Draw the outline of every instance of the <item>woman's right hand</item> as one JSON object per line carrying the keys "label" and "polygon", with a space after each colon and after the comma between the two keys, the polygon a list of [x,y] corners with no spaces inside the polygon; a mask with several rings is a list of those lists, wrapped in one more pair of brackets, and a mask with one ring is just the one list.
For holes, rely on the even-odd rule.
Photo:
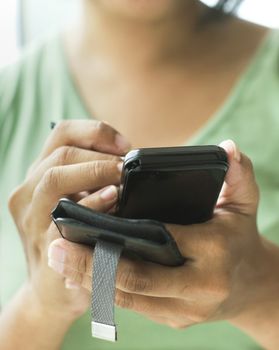
{"label": "woman's right hand", "polygon": [[33,302],[42,312],[46,312],[66,320],[72,321],[83,313],[87,309],[89,302],[89,294],[83,288],[74,290],[65,288],[65,280],[47,266],[47,250],[51,241],[59,237],[57,229],[51,221],[51,211],[61,197],[68,197],[73,198],[81,204],[96,210],[105,212],[109,210],[115,205],[117,198],[117,185],[119,185],[122,165],[120,156],[128,152],[129,144],[121,135],[105,123],[85,120],[79,121],[66,121],[59,123],[51,133],[39,158],[31,167],[25,180],[12,194],[9,201],[10,210],[18,229],[24,248],[28,265],[29,277],[25,286]]}

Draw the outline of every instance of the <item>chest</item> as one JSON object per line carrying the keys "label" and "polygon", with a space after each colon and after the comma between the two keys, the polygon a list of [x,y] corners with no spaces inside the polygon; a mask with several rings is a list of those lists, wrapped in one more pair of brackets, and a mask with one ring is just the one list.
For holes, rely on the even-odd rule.
{"label": "chest", "polygon": [[149,78],[123,81],[119,80],[113,84],[109,83],[104,85],[84,79],[82,95],[86,102],[91,115],[98,119],[106,121],[127,137],[134,147],[146,147],[173,146],[183,144],[205,125],[208,120],[212,117],[226,98],[233,81],[229,77],[225,83],[223,78],[215,81],[213,89],[211,77],[204,77],[200,79],[183,76],[170,76],[159,79]]}

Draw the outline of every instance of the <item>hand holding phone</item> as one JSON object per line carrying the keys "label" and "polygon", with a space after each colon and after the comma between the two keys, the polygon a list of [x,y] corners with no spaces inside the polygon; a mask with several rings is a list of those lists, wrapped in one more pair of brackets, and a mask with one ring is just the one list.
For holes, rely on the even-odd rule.
{"label": "hand holding phone", "polygon": [[183,264],[184,259],[179,251],[175,242],[162,223],[189,224],[206,221],[211,218],[228,167],[226,152],[222,148],[215,146],[196,146],[192,147],[158,148],[142,149],[129,152],[125,157],[120,195],[119,205],[116,216],[96,212],[65,199],[60,200],[57,206],[52,213],[52,217],[63,237],[74,242],[94,246],[98,239],[122,245],[126,254],[135,254],[143,259],[165,265],[174,266]]}

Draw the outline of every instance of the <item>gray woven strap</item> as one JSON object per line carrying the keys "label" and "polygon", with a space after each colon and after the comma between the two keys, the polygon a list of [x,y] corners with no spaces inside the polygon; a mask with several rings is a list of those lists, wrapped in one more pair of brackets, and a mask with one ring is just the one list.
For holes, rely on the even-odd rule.
{"label": "gray woven strap", "polygon": [[111,341],[117,341],[117,333],[114,321],[114,310],[115,288],[116,272],[118,263],[123,247],[117,244],[101,241],[97,241],[93,254],[92,294],[91,313],[92,321],[91,325],[92,329],[92,336],[98,338]]}

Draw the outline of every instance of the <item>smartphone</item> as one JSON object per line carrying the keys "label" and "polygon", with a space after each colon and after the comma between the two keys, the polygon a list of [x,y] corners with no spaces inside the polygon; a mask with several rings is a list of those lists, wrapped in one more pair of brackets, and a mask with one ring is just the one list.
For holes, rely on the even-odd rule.
{"label": "smartphone", "polygon": [[144,148],[131,151],[125,156],[121,181],[119,202],[116,216],[133,219],[151,219],[161,221],[165,223],[183,224],[191,224],[205,222],[211,218],[228,168],[228,159],[224,149],[215,145],[203,146],[166,147],[158,148]]}

